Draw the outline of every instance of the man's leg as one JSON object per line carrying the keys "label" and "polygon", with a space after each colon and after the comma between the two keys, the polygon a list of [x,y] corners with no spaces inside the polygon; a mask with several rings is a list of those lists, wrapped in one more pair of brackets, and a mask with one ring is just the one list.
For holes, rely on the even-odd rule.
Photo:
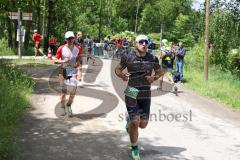
{"label": "man's leg", "polygon": [[74,98],[76,94],[77,87],[72,87],[71,90],[68,102],[67,101],[67,105],[71,105],[73,102]]}
{"label": "man's leg", "polygon": [[159,80],[160,81],[160,85],[158,89],[161,90],[162,90],[163,82],[164,75],[162,75]]}
{"label": "man's leg", "polygon": [[50,50],[53,56],[54,52],[54,46],[52,45],[50,45]]}
{"label": "man's leg", "polygon": [[139,107],[141,111],[140,120],[139,128],[140,127],[142,129],[146,128],[146,127],[148,124],[149,119],[150,111],[151,100],[150,97],[148,98],[140,99],[139,102]]}
{"label": "man's leg", "polygon": [[179,67],[178,63],[180,62],[176,61],[176,71],[179,72]]}
{"label": "man's leg", "polygon": [[66,85],[64,83],[64,78],[62,74],[59,74],[59,78],[61,90],[60,100],[61,102],[61,116],[64,116],[66,114],[65,111],[65,106],[66,108],[65,103],[66,99],[67,89]]}
{"label": "man's leg", "polygon": [[178,63],[180,76],[180,81],[184,80],[183,79],[183,61]]}
{"label": "man's leg", "polygon": [[34,47],[35,54],[35,58],[36,57],[38,53],[38,49]]}
{"label": "man's leg", "polygon": [[67,90],[62,90],[60,97],[61,103],[61,107],[64,108],[65,108],[65,104],[66,98]]}
{"label": "man's leg", "polygon": [[138,129],[140,121],[140,115],[139,117],[138,111],[137,100],[129,97],[125,96],[125,100],[129,117],[129,121],[127,123],[127,130],[129,134],[131,145],[131,158],[134,159],[139,159],[139,152],[137,143],[138,139]]}
{"label": "man's leg", "polygon": [[38,50],[39,54],[40,53],[44,56],[46,56],[40,48]]}
{"label": "man's leg", "polygon": [[76,94],[77,87],[75,87],[71,86],[70,96],[69,97],[68,101],[66,105],[66,112],[68,116],[72,116],[72,111],[71,106],[73,102],[74,98]]}
{"label": "man's leg", "polygon": [[163,81],[165,73],[165,69],[163,67],[163,74],[159,79],[160,85],[158,89],[158,90],[162,90],[163,85]]}
{"label": "man's leg", "polygon": [[134,160],[140,160],[140,158],[138,146],[138,129],[140,122],[140,116],[138,115],[136,116],[135,116],[132,118],[131,119],[129,131],[130,140],[131,144],[131,158]]}

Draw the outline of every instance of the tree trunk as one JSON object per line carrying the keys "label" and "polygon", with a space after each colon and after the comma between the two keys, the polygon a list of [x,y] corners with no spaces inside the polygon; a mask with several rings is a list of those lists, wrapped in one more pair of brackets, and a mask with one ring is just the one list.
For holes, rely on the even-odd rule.
{"label": "tree trunk", "polygon": [[12,32],[12,27],[11,20],[7,17],[6,21],[7,19],[7,26],[8,30],[7,28],[8,36],[8,45],[11,49],[13,47],[13,43]]}
{"label": "tree trunk", "polygon": [[17,50],[18,46],[18,42],[16,41],[17,39],[17,25],[18,27],[17,21],[14,21],[14,28],[15,30],[14,35],[14,39],[13,44],[14,42],[14,46]]}
{"label": "tree trunk", "polygon": [[[29,43],[31,39],[32,35],[29,33],[31,33],[32,25],[33,24],[32,21],[27,21],[26,26],[27,24],[26,28],[26,32],[25,39],[24,48],[26,51],[29,47]],[[32,12],[33,5],[32,7],[32,3],[31,1],[28,7],[28,13],[32,13],[33,11]]]}
{"label": "tree trunk", "polygon": [[36,26],[35,26],[39,33],[40,33],[41,25],[40,26],[41,22],[40,24],[41,20],[41,11],[40,4],[40,0],[37,0],[36,7]]}
{"label": "tree trunk", "polygon": [[136,18],[135,21],[135,27],[134,32],[137,33],[138,21],[138,16],[139,8],[140,4],[138,3],[140,3],[139,0],[137,2]]}
{"label": "tree trunk", "polygon": [[46,23],[45,27],[44,42],[44,52],[46,53],[48,49],[48,39],[50,36],[50,34],[53,34],[51,30],[52,22],[51,24],[52,20],[52,16],[53,6],[53,2],[52,0],[48,0],[48,1],[47,5],[48,3],[47,14],[45,21]]}

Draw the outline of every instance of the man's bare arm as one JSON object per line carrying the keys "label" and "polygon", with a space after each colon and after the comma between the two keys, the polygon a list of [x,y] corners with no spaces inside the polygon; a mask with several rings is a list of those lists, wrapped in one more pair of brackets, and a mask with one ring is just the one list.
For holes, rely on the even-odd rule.
{"label": "man's bare arm", "polygon": [[158,80],[162,75],[164,75],[162,71],[162,70],[161,66],[159,69],[155,70],[154,80]]}
{"label": "man's bare arm", "polygon": [[120,64],[118,64],[115,69],[115,74],[120,78],[121,78],[125,81],[127,81],[129,78],[129,74],[121,72],[127,67],[124,67]]}

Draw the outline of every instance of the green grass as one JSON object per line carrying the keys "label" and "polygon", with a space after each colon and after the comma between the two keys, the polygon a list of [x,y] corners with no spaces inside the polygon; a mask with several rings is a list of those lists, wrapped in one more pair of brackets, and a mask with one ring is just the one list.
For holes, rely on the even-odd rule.
{"label": "green grass", "polygon": [[19,66],[34,67],[42,67],[54,65],[54,62],[52,60],[46,59],[14,59],[16,60],[11,60],[11,64],[12,63],[15,65]]}
{"label": "green grass", "polygon": [[18,124],[19,118],[23,112],[29,105],[29,98],[35,84],[30,75],[28,75],[18,70],[8,62],[0,60],[0,91],[1,89],[0,96],[0,133],[0,159],[9,159],[9,154],[13,151],[15,147],[16,137],[16,131]]}
{"label": "green grass", "polygon": [[190,53],[186,55],[184,70],[184,78],[187,82],[184,85],[190,88],[195,91],[201,95],[208,97],[226,105],[233,108],[237,110],[240,110],[240,76],[236,74],[237,75],[233,75],[230,71],[224,71],[219,68],[215,66],[210,66],[209,71],[209,77],[208,81],[205,81],[204,77],[203,64],[203,56],[202,54],[204,53],[202,49],[199,49],[199,45],[197,48],[193,49]]}
{"label": "green grass", "polygon": [[[236,74],[237,75],[233,75],[230,71],[222,71],[222,69],[217,67],[211,66],[210,65],[209,72],[209,80],[206,82],[204,78],[203,65],[203,60],[204,46],[205,45],[201,44],[200,45],[196,45],[186,54],[184,68],[184,79],[187,82],[183,85],[193,90],[199,94],[208,97],[235,109],[240,111],[240,76]],[[158,51],[155,51],[155,55],[157,55]]]}
{"label": "green grass", "polygon": [[0,40],[0,56],[4,56],[3,55],[7,56],[11,55],[15,55],[14,50],[12,50],[12,49],[8,47],[7,40],[8,39],[3,38],[1,39]]}

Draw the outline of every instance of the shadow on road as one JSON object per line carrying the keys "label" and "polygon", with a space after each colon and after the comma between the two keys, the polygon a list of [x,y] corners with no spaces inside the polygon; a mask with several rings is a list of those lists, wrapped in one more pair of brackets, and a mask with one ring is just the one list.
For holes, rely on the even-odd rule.
{"label": "shadow on road", "polygon": [[[109,131],[107,128],[104,132],[104,126],[99,130],[88,132],[87,130],[81,131],[77,131],[81,133],[74,133],[74,127],[82,127],[81,121],[75,122],[58,119],[37,119],[28,114],[26,114],[22,119],[17,143],[19,147],[13,155],[18,155],[18,157],[13,156],[12,159],[15,160],[44,160],[42,159],[51,160],[120,160],[129,160],[129,146],[128,141],[124,141],[122,137],[127,136],[127,133],[118,131]],[[145,150],[141,151],[142,159],[145,160],[164,160],[162,159],[171,160],[188,160],[180,156],[180,153],[186,150],[185,148],[168,146],[154,146],[154,142],[152,142],[147,139],[142,139],[143,143],[141,144]],[[85,125],[83,128],[88,128]]]}

